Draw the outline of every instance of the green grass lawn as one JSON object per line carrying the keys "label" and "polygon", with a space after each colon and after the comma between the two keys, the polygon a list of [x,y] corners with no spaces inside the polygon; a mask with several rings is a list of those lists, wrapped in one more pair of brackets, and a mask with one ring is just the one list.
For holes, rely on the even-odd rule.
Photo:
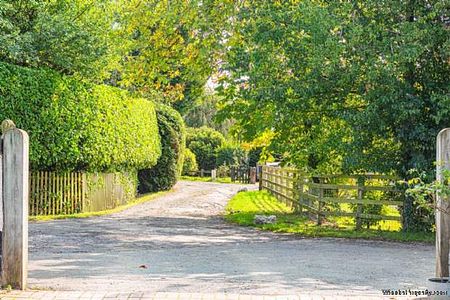
{"label": "green grass lawn", "polygon": [[[308,237],[325,237],[356,238],[399,241],[404,242],[425,242],[430,243],[434,242],[434,234],[417,232],[404,233],[400,231],[400,224],[394,225],[390,222],[383,224],[382,222],[368,229],[363,229],[357,232],[354,228],[354,222],[349,220],[349,218],[336,218],[327,222],[321,226],[317,226],[316,223],[301,215],[297,214],[289,207],[282,203],[265,191],[239,192],[235,197],[230,200],[226,208],[226,219],[231,222],[246,226],[252,226],[260,228],[264,230],[270,230],[275,232],[292,233]],[[253,224],[254,214],[273,215],[277,215],[277,222],[273,224],[257,225]],[[395,215],[394,211],[390,212]]]}
{"label": "green grass lawn", "polygon": [[217,179],[213,181],[211,178],[212,177],[206,177],[188,176],[182,176],[181,175],[180,180],[192,181],[209,182],[226,183],[230,183],[243,184],[237,181],[235,182],[232,182],[230,177],[220,178],[215,178]]}

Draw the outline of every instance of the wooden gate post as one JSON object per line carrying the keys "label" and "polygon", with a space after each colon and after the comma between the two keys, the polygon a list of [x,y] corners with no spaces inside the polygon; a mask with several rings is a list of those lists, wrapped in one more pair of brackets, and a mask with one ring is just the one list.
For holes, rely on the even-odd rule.
{"label": "wooden gate post", "polygon": [[[436,196],[436,277],[449,277],[449,254],[450,232],[450,210],[449,199],[444,198],[438,194]],[[443,170],[450,170],[450,128],[446,128],[439,132],[437,139],[436,174],[437,181],[441,182],[444,180],[443,175]]]}
{"label": "wooden gate post", "polygon": [[[360,201],[362,201],[364,197],[364,191],[365,179],[363,176],[359,176],[357,180],[358,189],[357,192],[357,199]],[[360,203],[357,204],[356,219],[356,230],[361,230],[362,226],[362,220],[361,216],[363,209],[363,205]]]}
{"label": "wooden gate post", "polygon": [[2,168],[3,223],[2,240],[2,281],[3,285],[9,285],[15,289],[26,289],[27,279],[28,255],[28,207],[29,181],[29,143],[28,134],[24,131],[16,128],[11,121],[3,121],[2,126],[3,133],[2,140],[3,147]]}
{"label": "wooden gate post", "polygon": [[260,166],[259,173],[259,191],[262,191],[263,187],[263,170],[264,170],[263,166]]}
{"label": "wooden gate post", "polygon": [[249,183],[251,184],[255,184],[256,182],[256,167],[250,167],[249,172]]}

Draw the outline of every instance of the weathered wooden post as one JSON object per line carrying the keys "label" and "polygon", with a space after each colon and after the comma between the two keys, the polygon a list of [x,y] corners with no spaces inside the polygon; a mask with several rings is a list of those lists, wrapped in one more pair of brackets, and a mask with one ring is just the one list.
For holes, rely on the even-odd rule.
{"label": "weathered wooden post", "polygon": [[318,200],[317,219],[317,225],[322,225],[322,212],[324,193],[324,189],[322,184],[324,183],[324,179],[320,177],[319,178],[319,187]]}
{"label": "weathered wooden post", "polygon": [[303,214],[303,188],[304,190],[303,182],[303,178],[301,174],[300,173],[296,173],[294,178],[295,178],[296,185],[296,190],[298,193],[298,201],[297,212],[301,214]]}
{"label": "weathered wooden post", "polygon": [[[357,180],[358,187],[357,192],[357,197],[358,201],[362,202],[364,197],[364,191],[365,179],[363,176],[359,176]],[[362,226],[362,220],[361,216],[363,209],[363,205],[360,203],[357,204],[356,219],[356,230],[361,230]]]}
{"label": "weathered wooden post", "polygon": [[259,173],[259,190],[260,192],[263,188],[263,171],[264,169],[261,165],[260,168],[261,166]]}
{"label": "weathered wooden post", "polygon": [[212,170],[211,171],[211,180],[214,181],[217,179],[217,171],[218,170],[214,169]]}
{"label": "weathered wooden post", "polygon": [[[449,199],[445,198],[438,194],[436,196],[436,277],[449,277],[449,254],[450,232],[450,204]],[[450,128],[441,130],[437,137],[437,143],[436,147],[437,151],[436,162],[436,178],[438,182],[443,182],[444,178],[443,174],[443,170],[450,170]]]}
{"label": "weathered wooden post", "polygon": [[2,281],[3,285],[9,285],[16,289],[25,289],[27,282],[28,248],[28,224],[29,162],[28,158],[29,152],[29,140],[28,135],[25,131],[15,128],[14,124],[11,120],[7,120],[2,123],[2,143],[3,147],[2,160],[2,184],[3,220],[2,243]]}
{"label": "weathered wooden post", "polygon": [[256,167],[251,167],[249,171],[249,183],[251,184],[255,184],[256,182]]}

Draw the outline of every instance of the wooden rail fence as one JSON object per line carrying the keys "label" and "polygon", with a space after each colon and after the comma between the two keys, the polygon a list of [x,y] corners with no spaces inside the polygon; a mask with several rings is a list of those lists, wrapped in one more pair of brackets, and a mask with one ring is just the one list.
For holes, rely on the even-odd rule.
{"label": "wooden rail fence", "polygon": [[[402,193],[395,186],[397,178],[392,176],[368,174],[354,175],[333,175],[307,176],[296,169],[262,166],[260,189],[269,190],[277,199],[294,208],[299,212],[316,219],[318,224],[322,223],[323,219],[330,216],[355,218],[356,228],[361,228],[363,219],[376,220],[390,220],[401,221],[401,216],[384,215],[379,212],[374,213],[364,212],[364,207],[386,205],[402,207],[403,203]],[[342,204],[353,206],[353,211],[344,211],[340,208]]]}
{"label": "wooden rail fence", "polygon": [[257,171],[256,167],[242,166],[232,166],[230,169],[230,173],[231,181],[234,182],[245,183],[249,183],[253,184],[256,183],[257,177]]}
{"label": "wooden rail fence", "polygon": [[200,169],[202,170],[193,171],[189,171],[187,175],[191,176],[200,177],[211,177],[214,170],[208,170]]}
{"label": "wooden rail fence", "polygon": [[[130,179],[126,181],[127,176],[111,173],[91,174],[78,172],[66,173],[62,173],[42,171],[30,172],[29,185],[30,198],[29,205],[29,215],[33,216],[42,215],[72,214],[76,213],[98,211],[115,208],[119,205],[124,204],[131,198],[135,196],[136,188],[134,180]],[[119,180],[119,178],[125,178],[125,180]]]}

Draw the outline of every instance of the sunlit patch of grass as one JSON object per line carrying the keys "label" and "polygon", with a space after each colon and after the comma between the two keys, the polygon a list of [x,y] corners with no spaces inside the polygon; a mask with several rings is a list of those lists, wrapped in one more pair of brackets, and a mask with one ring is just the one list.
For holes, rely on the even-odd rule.
{"label": "sunlit patch of grass", "polygon": [[[254,226],[265,230],[269,230],[277,232],[292,233],[309,237],[324,237],[357,238],[399,241],[406,242],[410,241],[427,242],[434,242],[434,235],[429,233],[415,232],[404,232],[400,231],[400,224],[396,221],[385,221],[371,227],[370,229],[355,230],[354,225],[354,221],[347,217],[339,218],[331,218],[319,227],[315,222],[302,215],[295,213],[292,208],[278,201],[275,197],[264,191],[252,191],[248,192],[241,192],[231,199],[227,205],[225,218],[229,221],[244,226]],[[277,222],[274,224],[256,225],[253,222],[255,214],[268,215],[277,215]],[[391,208],[387,213],[394,215],[399,212],[394,208]]]}
{"label": "sunlit patch of grass", "polygon": [[[370,229],[376,230],[387,231],[397,231],[401,230],[401,222],[393,220],[379,220],[376,224],[370,225]],[[339,227],[346,228],[355,228],[355,219],[350,217],[328,217],[329,221],[333,222],[339,225]],[[400,216],[400,213],[396,207],[384,205],[381,210],[382,215],[391,216]],[[345,203],[340,205],[340,210],[344,212],[352,212],[350,205]]]}

